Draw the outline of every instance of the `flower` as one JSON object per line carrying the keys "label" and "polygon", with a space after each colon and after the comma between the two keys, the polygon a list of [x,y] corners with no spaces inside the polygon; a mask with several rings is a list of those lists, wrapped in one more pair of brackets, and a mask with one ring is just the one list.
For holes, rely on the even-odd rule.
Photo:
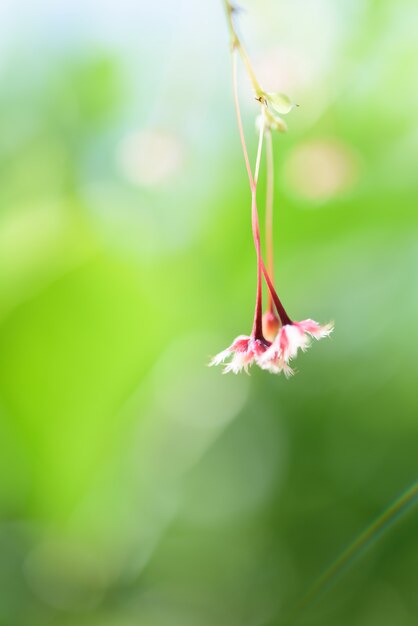
{"label": "flower", "polygon": [[298,350],[306,351],[310,344],[310,338],[312,337],[318,340],[325,337],[329,336],[333,330],[333,323],[321,325],[310,319],[299,322],[292,322],[282,326],[272,344],[264,353],[260,359],[260,367],[274,373],[284,372],[286,376],[292,375],[293,371],[288,364],[290,360],[296,357]]}
{"label": "flower", "polygon": [[255,362],[258,364],[261,357],[267,350],[271,344],[263,339],[257,339],[253,336],[248,336],[242,335],[237,337],[229,347],[215,356],[208,365],[211,366],[223,364],[229,357],[233,357],[225,366],[223,372],[225,373],[232,372],[236,374],[243,370],[248,374],[248,368]]}

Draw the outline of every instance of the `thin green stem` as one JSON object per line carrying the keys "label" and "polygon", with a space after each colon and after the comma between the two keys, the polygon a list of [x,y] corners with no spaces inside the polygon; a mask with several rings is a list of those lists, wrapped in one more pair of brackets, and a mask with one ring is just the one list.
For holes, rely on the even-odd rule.
{"label": "thin green stem", "polygon": [[237,71],[237,56],[234,49],[232,52],[232,83],[233,87],[234,103],[238,126],[241,143],[246,167],[250,183],[251,188],[253,187],[254,183],[252,172],[247,149],[243,127],[242,119],[239,102],[238,88]]}
{"label": "thin green stem", "polygon": [[292,617],[294,621],[301,613],[304,610],[315,602],[323,592],[327,590],[349,566],[386,531],[397,521],[411,508],[418,503],[418,480],[412,486],[403,493],[391,504],[387,508],[370,526],[359,535],[325,571],[317,580],[305,596]]}
{"label": "thin green stem", "polygon": [[232,50],[237,50],[242,60],[251,83],[253,89],[257,99],[261,99],[264,93],[256,77],[247,53],[236,31],[233,16],[236,10],[229,0],[224,0],[224,3],[230,35],[231,47]]}
{"label": "thin green stem", "polygon": [[234,9],[231,4],[228,0],[224,0],[224,4],[230,36],[232,51],[236,48],[239,40],[236,34],[234,25],[233,20],[233,15]]}

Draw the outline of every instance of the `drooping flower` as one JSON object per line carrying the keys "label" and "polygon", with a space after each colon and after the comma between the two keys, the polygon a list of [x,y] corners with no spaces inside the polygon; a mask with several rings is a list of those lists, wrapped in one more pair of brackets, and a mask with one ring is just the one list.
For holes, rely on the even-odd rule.
{"label": "drooping flower", "polygon": [[291,322],[282,326],[273,342],[260,359],[260,366],[265,369],[275,373],[282,371],[287,375],[293,373],[288,365],[291,360],[296,357],[299,349],[305,351],[310,345],[311,338],[320,339],[329,336],[333,330],[333,323],[322,325],[310,319],[299,322]]}
{"label": "drooping flower", "polygon": [[213,358],[209,364],[210,366],[219,365],[223,363],[232,356],[229,362],[225,364],[223,371],[225,373],[232,372],[236,374],[243,370],[247,373],[249,368],[252,364],[257,363],[270,346],[271,344],[263,339],[257,339],[252,336],[241,335],[237,337],[229,347],[218,354]]}
{"label": "drooping flower", "polygon": [[[274,286],[273,229],[273,207],[274,173],[272,131],[285,132],[287,127],[283,120],[275,113],[282,115],[289,113],[296,105],[285,94],[268,92],[261,88],[252,68],[247,54],[236,31],[234,21],[235,9],[229,0],[224,0],[231,39],[233,92],[239,132],[251,193],[251,221],[257,264],[257,285],[253,327],[250,336],[241,335],[235,339],[231,345],[213,358],[209,365],[224,365],[224,373],[246,371],[254,364],[275,374],[282,373],[287,377],[295,373],[289,363],[297,354],[299,350],[305,351],[309,346],[312,337],[318,339],[328,336],[333,330],[333,324],[322,325],[309,319],[294,323],[286,312]],[[261,114],[257,119],[259,139],[254,173],[252,169],[246,143],[240,108],[237,74],[237,56],[240,55],[252,85],[256,101],[260,104]],[[257,188],[264,137],[267,145],[266,174],[266,222],[265,227],[266,241],[267,269],[264,263],[261,250],[259,219],[257,205]],[[263,277],[268,289],[268,306],[266,314],[262,315],[262,303]]]}

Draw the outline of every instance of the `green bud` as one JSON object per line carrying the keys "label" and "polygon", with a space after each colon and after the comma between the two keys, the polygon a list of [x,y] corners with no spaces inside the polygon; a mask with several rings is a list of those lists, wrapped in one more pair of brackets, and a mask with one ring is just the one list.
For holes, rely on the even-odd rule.
{"label": "green bud", "polygon": [[267,102],[277,113],[282,114],[287,114],[297,105],[290,100],[288,96],[282,93],[276,92],[278,93],[269,93],[263,94]]}

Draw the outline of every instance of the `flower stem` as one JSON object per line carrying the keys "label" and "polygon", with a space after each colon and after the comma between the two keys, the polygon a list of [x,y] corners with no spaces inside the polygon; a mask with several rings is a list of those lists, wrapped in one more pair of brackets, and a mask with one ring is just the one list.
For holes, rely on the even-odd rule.
{"label": "flower stem", "polygon": [[263,338],[262,331],[262,296],[261,273],[263,273],[268,287],[269,293],[275,305],[282,324],[290,324],[292,323],[283,306],[276,292],[265,266],[261,256],[259,224],[258,213],[256,199],[256,191],[261,157],[262,143],[265,128],[264,125],[264,117],[262,116],[261,127],[256,161],[255,174],[253,176],[246,144],[239,101],[237,74],[237,56],[234,48],[232,51],[232,79],[235,108],[240,138],[246,167],[251,189],[252,197],[252,225],[253,235],[257,256],[257,292],[253,331],[254,336],[258,338]]}
{"label": "flower stem", "polygon": [[239,38],[234,25],[233,15],[236,9],[229,0],[224,0],[224,3],[231,40],[231,47],[233,51],[237,50],[240,55],[251,83],[253,89],[257,99],[261,97],[264,93],[256,77],[252,67],[247,53]]}
{"label": "flower stem", "polygon": [[270,127],[266,131],[266,157],[267,169],[266,212],[265,218],[266,242],[267,270],[263,262],[262,267],[263,272],[268,288],[268,311],[273,312],[273,301],[283,325],[292,323],[281,302],[274,287],[274,256],[273,233],[273,206],[274,184],[274,163],[272,137]]}
{"label": "flower stem", "polygon": [[252,201],[251,205],[252,221],[252,229],[257,258],[257,281],[256,300],[254,318],[252,333],[255,338],[263,339],[262,326],[262,265],[260,241],[259,224],[256,200],[257,181],[259,172],[261,157],[264,132],[264,124],[262,124],[259,140],[256,160],[255,173],[253,176],[246,144],[239,101],[237,74],[237,57],[236,52],[233,48],[232,53],[232,66],[234,102],[239,132],[246,168],[250,183]]}
{"label": "flower stem", "polygon": [[251,191],[252,193],[252,228],[257,257],[257,288],[256,303],[253,326],[252,333],[255,338],[263,339],[262,324],[262,265],[261,252],[260,237],[258,213],[256,200],[257,184],[260,166],[264,134],[264,117],[260,129],[260,130],[255,169]]}
{"label": "flower stem", "polygon": [[[266,202],[265,223],[266,245],[266,250],[267,270],[272,283],[274,283],[274,257],[273,234],[273,205],[274,183],[274,169],[273,152],[272,135],[269,127],[266,131],[266,168],[267,172],[266,181]],[[273,299],[269,290],[268,297],[268,311],[273,312]]]}
{"label": "flower stem", "polygon": [[263,261],[261,259],[261,268],[268,287],[269,293],[270,293],[282,323],[284,325],[293,323],[291,319],[286,312],[279,298],[265,266]]}
{"label": "flower stem", "polygon": [[[223,0],[230,34],[233,63],[233,83],[234,101],[242,147],[252,194],[252,217],[253,235],[257,253],[258,265],[258,277],[262,271],[268,287],[268,310],[272,312],[273,302],[283,325],[292,323],[281,302],[273,285],[274,279],[273,234],[273,201],[274,179],[273,150],[271,132],[269,127],[266,133],[267,139],[267,181],[266,214],[267,260],[268,271],[262,259],[260,249],[260,238],[258,214],[256,200],[256,190],[261,152],[262,139],[261,135],[264,134],[265,118],[262,114],[262,130],[260,135],[259,150],[254,177],[250,166],[243,128],[239,104],[237,80],[237,67],[236,52],[237,50],[242,60],[256,97],[260,104],[264,113],[265,102],[264,93],[255,75],[247,53],[236,31],[233,16],[237,9],[231,4],[230,0]],[[256,313],[254,323],[254,327],[259,324],[257,309],[261,304],[261,282],[258,278]]]}
{"label": "flower stem", "polygon": [[232,52],[232,78],[235,110],[238,124],[239,133],[241,141],[246,168],[250,183],[251,189],[253,188],[254,182],[250,163],[247,149],[245,139],[239,102],[238,88],[237,73],[237,56],[234,49]]}

